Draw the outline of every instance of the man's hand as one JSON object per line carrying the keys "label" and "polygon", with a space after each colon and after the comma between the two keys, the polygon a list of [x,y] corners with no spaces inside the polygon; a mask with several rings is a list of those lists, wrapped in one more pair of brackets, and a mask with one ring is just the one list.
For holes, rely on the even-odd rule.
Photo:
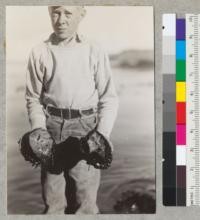
{"label": "man's hand", "polygon": [[95,168],[100,169],[106,169],[110,167],[111,165],[112,159],[112,155],[113,147],[110,141],[103,136],[102,134],[97,131],[92,131],[85,137],[80,140],[81,141],[81,145],[84,157],[88,164],[93,165]]}
{"label": "man's hand", "polygon": [[25,133],[19,142],[20,146],[20,150],[26,161],[30,161],[33,166],[37,166],[40,164],[44,164],[42,165],[47,166],[51,163],[52,159],[52,151],[54,143],[54,141],[50,134],[49,134],[47,130],[41,128],[37,128],[30,132]]}

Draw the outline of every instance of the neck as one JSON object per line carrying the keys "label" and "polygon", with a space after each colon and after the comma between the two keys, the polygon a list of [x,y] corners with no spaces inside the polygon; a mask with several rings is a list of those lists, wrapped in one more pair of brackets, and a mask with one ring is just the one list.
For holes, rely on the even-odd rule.
{"label": "neck", "polygon": [[77,33],[75,33],[71,36],[67,38],[62,39],[58,37],[54,32],[51,36],[51,38],[52,44],[57,45],[62,45],[64,46],[74,43],[74,42],[76,39],[76,37]]}

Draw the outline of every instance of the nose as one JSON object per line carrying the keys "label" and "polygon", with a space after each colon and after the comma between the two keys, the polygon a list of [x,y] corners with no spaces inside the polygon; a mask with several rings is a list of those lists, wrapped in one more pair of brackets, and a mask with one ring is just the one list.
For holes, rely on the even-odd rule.
{"label": "nose", "polygon": [[57,22],[59,23],[57,24],[66,24],[64,23],[68,24],[66,17],[64,13],[61,13]]}

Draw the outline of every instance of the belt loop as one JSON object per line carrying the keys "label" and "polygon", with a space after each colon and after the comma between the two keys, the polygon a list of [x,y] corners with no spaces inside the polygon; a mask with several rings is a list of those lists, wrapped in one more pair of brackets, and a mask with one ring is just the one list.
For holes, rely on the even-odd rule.
{"label": "belt loop", "polygon": [[97,107],[93,107],[92,110],[93,108],[93,113],[97,114]]}
{"label": "belt loop", "polygon": [[82,110],[81,109],[77,109],[79,110],[80,118],[82,118],[83,114],[82,115]]}
{"label": "belt loop", "polygon": [[48,111],[48,110],[49,102],[46,106],[44,103],[43,108],[45,115],[50,116],[49,112]]}
{"label": "belt loop", "polygon": [[61,118],[64,119],[63,116],[63,112],[62,107],[60,110],[61,114]]}
{"label": "belt loop", "polygon": [[71,107],[69,107],[69,119],[71,119]]}

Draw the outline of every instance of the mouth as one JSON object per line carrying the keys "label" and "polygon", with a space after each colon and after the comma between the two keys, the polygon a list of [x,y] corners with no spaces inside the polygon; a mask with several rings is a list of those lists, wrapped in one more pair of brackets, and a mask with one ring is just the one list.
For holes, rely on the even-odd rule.
{"label": "mouth", "polygon": [[58,27],[60,26],[56,27],[56,30],[59,32],[63,32],[67,30],[67,28],[65,27]]}
{"label": "mouth", "polygon": [[67,31],[66,30],[66,28],[57,28],[56,30],[59,32]]}

